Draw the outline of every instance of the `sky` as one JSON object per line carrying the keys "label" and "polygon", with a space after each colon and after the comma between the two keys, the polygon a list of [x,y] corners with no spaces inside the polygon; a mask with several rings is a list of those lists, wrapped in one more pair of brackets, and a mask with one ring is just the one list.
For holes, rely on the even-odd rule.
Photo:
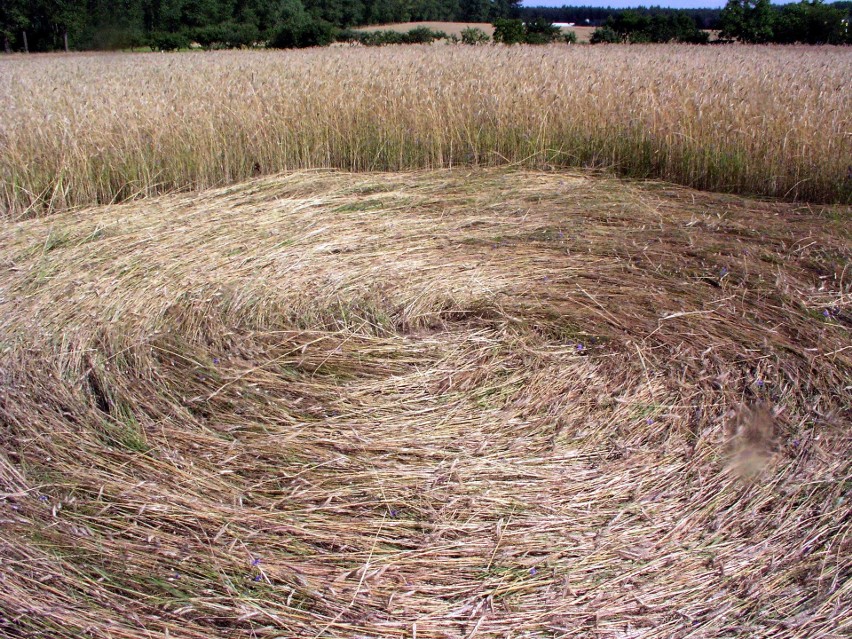
{"label": "sky", "polygon": [[[559,7],[564,5],[573,6],[586,6],[619,8],[643,6],[658,6],[674,8],[720,8],[726,4],[726,0],[523,0],[522,5],[527,7],[534,6],[542,6]],[[773,4],[784,4],[784,1],[773,0]]]}

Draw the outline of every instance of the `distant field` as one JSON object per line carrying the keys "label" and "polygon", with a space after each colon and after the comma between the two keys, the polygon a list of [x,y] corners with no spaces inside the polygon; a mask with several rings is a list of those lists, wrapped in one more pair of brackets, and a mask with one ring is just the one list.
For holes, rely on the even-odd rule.
{"label": "distant field", "polygon": [[[372,26],[359,28],[358,30],[365,31],[391,30],[405,32],[418,27],[427,27],[431,29],[443,31],[448,34],[453,34],[460,37],[462,31],[466,28],[477,28],[485,32],[490,36],[493,36],[494,27],[489,23],[432,22],[406,22]],[[595,31],[593,27],[581,27],[576,27],[563,29],[563,31],[572,31],[577,32],[578,42],[588,42],[592,32]]]}
{"label": "distant field", "polygon": [[657,178],[705,189],[822,202],[851,202],[852,114],[852,49],[839,47],[700,47],[676,45],[576,47],[560,44],[542,47],[420,46],[163,54],[5,56],[0,65],[0,217],[15,218],[178,190],[205,188],[290,169],[334,167],[350,170],[390,170],[515,163],[537,166],[601,167],[627,176]]}
{"label": "distant field", "polygon": [[415,28],[424,27],[460,36],[462,31],[466,28],[477,28],[485,32],[490,36],[493,35],[494,27],[489,23],[436,22],[406,22],[381,25],[374,25],[357,28],[361,31],[372,31],[389,30],[405,32]]}
{"label": "distant field", "polygon": [[[314,170],[261,179],[202,193],[172,195],[0,225],[0,638],[342,639],[799,639],[848,637],[852,612],[850,525],[852,330],[852,227],[849,207],[816,207],[705,193],[661,183],[637,184],[578,172],[466,168],[384,174]],[[162,56],[165,86],[170,63],[185,71],[191,56]]]}

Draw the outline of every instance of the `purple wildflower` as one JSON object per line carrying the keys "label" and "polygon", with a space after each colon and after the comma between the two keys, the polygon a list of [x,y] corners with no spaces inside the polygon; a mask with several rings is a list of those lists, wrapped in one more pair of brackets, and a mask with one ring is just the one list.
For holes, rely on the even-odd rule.
{"label": "purple wildflower", "polygon": [[535,574],[536,576],[537,571],[536,567],[532,567],[529,571],[530,575],[534,576]]}
{"label": "purple wildflower", "polygon": [[263,577],[259,574],[253,578],[253,581],[258,582],[260,582],[262,578]]}
{"label": "purple wildflower", "polygon": [[830,311],[827,309],[826,308],[823,312],[823,316],[827,318],[829,318],[831,315]]}
{"label": "purple wildflower", "polygon": [[654,422],[653,418],[649,417],[646,421],[648,425],[650,425],[654,423]]}
{"label": "purple wildflower", "polygon": [[580,343],[576,345],[576,349],[579,351],[583,351],[584,349],[584,345],[581,343]]}
{"label": "purple wildflower", "polygon": [[213,363],[214,365],[218,365],[220,363],[220,359],[218,357],[214,357],[213,359]]}
{"label": "purple wildflower", "polygon": [[760,388],[761,388],[764,386],[764,382],[761,378],[756,381],[756,385]]}
{"label": "purple wildflower", "polygon": [[251,564],[254,567],[258,566],[261,562],[261,559],[258,557],[252,559]]}
{"label": "purple wildflower", "polygon": [[40,495],[38,499],[42,502],[47,502],[49,499],[47,495]]}

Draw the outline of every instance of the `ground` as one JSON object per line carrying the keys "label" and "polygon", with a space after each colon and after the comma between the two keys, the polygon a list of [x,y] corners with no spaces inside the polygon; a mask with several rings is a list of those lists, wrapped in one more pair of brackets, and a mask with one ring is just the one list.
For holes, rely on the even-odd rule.
{"label": "ground", "polygon": [[852,629],[850,499],[850,208],[801,205],[698,192],[661,183],[626,182],[595,174],[502,168],[381,174],[310,171],[263,178],[217,190],[161,197],[4,224],[0,238],[0,636],[119,637],[841,637]]}

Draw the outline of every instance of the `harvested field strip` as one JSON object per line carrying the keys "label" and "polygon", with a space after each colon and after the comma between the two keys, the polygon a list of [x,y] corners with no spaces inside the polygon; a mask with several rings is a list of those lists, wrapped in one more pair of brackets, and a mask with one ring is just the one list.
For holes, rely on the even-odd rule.
{"label": "harvested field strip", "polygon": [[814,202],[852,202],[849,168],[852,163],[852,96],[847,79],[852,75],[852,51],[842,47],[755,47],[631,46],[467,47],[459,45],[329,49],[292,52],[242,52],[10,57],[0,61],[0,216],[13,219],[166,192],[214,187],[285,170],[333,167],[348,170],[390,170],[500,165],[604,167],[628,176],[657,178],[714,191],[761,194]]}
{"label": "harvested field strip", "polygon": [[[424,27],[434,30],[441,31],[449,35],[461,36],[464,29],[475,28],[485,32],[489,37],[493,36],[494,26],[490,23],[441,22],[426,22],[416,22],[394,23],[382,25],[374,25],[356,28],[360,31],[376,31],[391,30],[401,32],[406,32],[416,28]],[[561,29],[563,33],[572,32],[577,34],[578,42],[588,43],[596,27],[580,26],[566,27]]]}
{"label": "harvested field strip", "polygon": [[654,184],[639,186],[581,175],[491,169],[390,174],[298,173],[192,195],[178,195],[6,224],[0,232],[0,632],[8,636],[97,637],[467,637],[839,637],[850,631],[850,370],[850,208],[805,209]]}
{"label": "harvested field strip", "polygon": [[491,23],[473,22],[451,22],[429,21],[423,21],[419,22],[389,23],[391,24],[365,26],[356,28],[359,31],[377,31],[392,30],[402,32],[407,32],[413,29],[424,27],[460,37],[463,30],[469,28],[476,28],[486,33],[489,37],[493,35],[494,28]]}

